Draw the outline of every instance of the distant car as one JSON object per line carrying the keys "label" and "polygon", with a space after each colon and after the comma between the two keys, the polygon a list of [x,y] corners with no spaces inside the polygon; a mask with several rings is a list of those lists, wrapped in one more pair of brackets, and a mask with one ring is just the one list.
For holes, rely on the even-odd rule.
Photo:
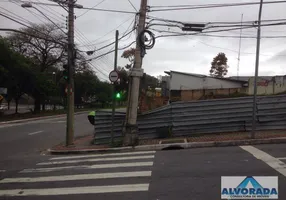
{"label": "distant car", "polygon": [[7,106],[5,105],[0,105],[0,110],[7,110]]}

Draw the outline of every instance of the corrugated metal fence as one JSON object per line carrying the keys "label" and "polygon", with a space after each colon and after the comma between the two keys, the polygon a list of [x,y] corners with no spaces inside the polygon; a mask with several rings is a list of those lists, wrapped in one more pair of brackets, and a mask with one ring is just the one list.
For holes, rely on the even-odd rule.
{"label": "corrugated metal fence", "polygon": [[[158,109],[147,112],[138,116],[139,135],[140,139],[151,139],[160,137],[162,133],[165,134],[168,132],[173,136],[189,136],[202,133],[232,132],[239,131],[250,131],[252,124],[252,109],[253,97],[243,97],[241,98],[233,98],[210,100],[187,102],[176,102]],[[257,104],[257,130],[286,129],[286,95],[279,95],[277,96],[270,96],[258,97]],[[111,112],[103,112],[101,111],[96,113],[95,122],[95,143],[99,144],[108,143],[110,140],[111,122]],[[114,136],[118,139],[122,137],[122,130],[125,117],[125,113],[116,112],[115,117],[115,131]]]}

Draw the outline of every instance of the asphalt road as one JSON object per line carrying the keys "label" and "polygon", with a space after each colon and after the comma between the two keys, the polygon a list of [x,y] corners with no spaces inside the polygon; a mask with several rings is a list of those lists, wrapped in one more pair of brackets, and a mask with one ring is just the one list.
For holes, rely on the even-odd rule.
{"label": "asphalt road", "polygon": [[[14,124],[0,125],[0,134],[1,138],[0,143],[0,170],[7,169],[18,169],[20,165],[20,167],[27,167],[36,163],[38,159],[43,159],[39,153],[53,146],[65,141],[66,117],[57,118]],[[75,115],[75,137],[80,136],[88,135],[93,133],[93,129],[92,125],[88,121],[87,116],[88,112],[83,114]]]}
{"label": "asphalt road", "polygon": [[[184,150],[138,152],[128,153],[98,154],[55,156],[44,156],[42,160],[37,162],[33,167],[25,168],[11,174],[4,172],[0,184],[0,199],[16,200],[20,199],[29,200],[39,199],[44,200],[48,199],[65,200],[76,200],[82,198],[86,200],[102,199],[111,200],[115,199],[122,200],[128,199],[141,200],[199,200],[220,199],[221,181],[221,176],[278,176],[279,180],[279,199],[283,200],[286,199],[286,167],[285,163],[286,155],[286,144],[278,144],[276,145],[266,145],[235,147],[192,149]],[[8,197],[4,195],[11,195]]]}

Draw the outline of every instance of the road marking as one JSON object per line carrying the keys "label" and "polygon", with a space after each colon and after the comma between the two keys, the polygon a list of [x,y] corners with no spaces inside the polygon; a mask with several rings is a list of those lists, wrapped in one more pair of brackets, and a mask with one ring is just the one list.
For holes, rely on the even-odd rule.
{"label": "road marking", "polygon": [[285,176],[286,176],[286,164],[278,159],[252,146],[239,146],[246,151],[247,151],[255,157],[260,160],[261,160],[280,173]]}
{"label": "road marking", "polygon": [[41,119],[42,120],[36,119],[32,121],[22,122],[16,123],[16,122],[11,124],[7,124],[3,123],[2,125],[0,122],[0,129],[2,128],[6,128],[18,126],[33,124],[42,123],[44,122],[53,120],[57,119],[66,118],[64,117],[54,117],[56,118]]}
{"label": "road marking", "polygon": [[91,162],[104,161],[108,161],[125,160],[142,159],[147,159],[154,158],[154,155],[149,155],[145,156],[139,156],[123,157],[106,158],[87,159],[77,160],[60,161],[54,161],[38,163],[37,165],[49,165],[66,164],[76,163],[87,162]]}
{"label": "road marking", "polygon": [[53,122],[49,122],[52,124],[62,123],[66,123],[66,121],[57,121]]}
{"label": "road marking", "polygon": [[280,157],[282,158],[278,158],[276,159],[282,160],[286,160],[286,157]]}
{"label": "road marking", "polygon": [[83,180],[98,179],[117,178],[137,177],[147,177],[151,176],[151,171],[137,171],[135,172],[128,172],[110,173],[90,174],[67,175],[56,176],[38,177],[33,177],[35,178],[30,177],[12,178],[6,178],[0,181],[0,183],[24,183],[41,182],[60,181],[64,181]]}
{"label": "road marking", "polygon": [[109,164],[90,165],[68,166],[64,167],[43,168],[29,169],[25,169],[18,173],[27,173],[44,172],[48,172],[59,171],[69,169],[77,169],[75,170],[84,169],[99,169],[110,168],[129,167],[137,167],[148,166],[152,166],[153,164],[153,162],[138,162],[134,163],[127,163]]}
{"label": "road marking", "polygon": [[38,132],[34,132],[27,134],[31,136],[32,135],[34,135],[42,132],[44,131],[36,131]]}
{"label": "road marking", "polygon": [[136,155],[140,154],[138,155],[147,154],[152,154],[153,152],[153,154],[157,151],[138,151],[140,152],[135,152],[119,153],[102,154],[89,155],[77,156],[58,157],[56,157],[49,159],[52,160],[61,160],[70,159],[87,158],[92,158],[108,156],[119,156],[132,155]]}
{"label": "road marking", "polygon": [[6,172],[6,170],[0,170],[0,173]]}
{"label": "road marking", "polygon": [[32,196],[30,195],[39,196],[61,195],[82,194],[91,194],[104,193],[125,192],[146,191],[148,191],[149,185],[150,184],[132,184],[128,185],[123,185],[101,186],[94,186],[80,187],[60,188],[56,188],[34,189],[18,189],[4,190],[0,190],[0,196]]}

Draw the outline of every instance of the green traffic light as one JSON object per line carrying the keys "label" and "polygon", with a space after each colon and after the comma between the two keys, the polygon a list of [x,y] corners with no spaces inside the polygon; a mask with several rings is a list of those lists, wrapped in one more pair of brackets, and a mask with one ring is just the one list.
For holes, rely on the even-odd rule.
{"label": "green traffic light", "polygon": [[116,93],[116,98],[119,99],[121,98],[121,94],[120,93]]}

